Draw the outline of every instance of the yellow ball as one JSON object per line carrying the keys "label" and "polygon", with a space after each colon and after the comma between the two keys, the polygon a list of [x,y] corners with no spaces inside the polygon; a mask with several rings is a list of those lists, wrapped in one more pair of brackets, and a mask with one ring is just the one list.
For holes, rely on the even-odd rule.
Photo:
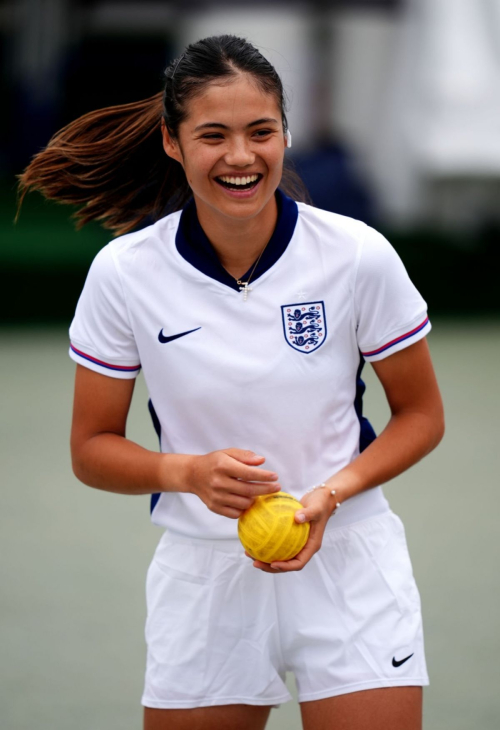
{"label": "yellow ball", "polygon": [[310,527],[309,523],[297,523],[294,519],[295,512],[303,507],[301,503],[288,493],[281,491],[276,493],[257,497],[251,507],[241,514],[238,521],[238,535],[246,551],[255,559],[268,563],[275,561],[285,561],[294,557],[304,546],[308,537]]}

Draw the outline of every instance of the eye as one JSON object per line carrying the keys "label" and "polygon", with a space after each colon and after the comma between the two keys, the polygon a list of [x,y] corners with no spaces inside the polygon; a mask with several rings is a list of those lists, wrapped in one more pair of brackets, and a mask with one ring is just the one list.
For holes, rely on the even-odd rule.
{"label": "eye", "polygon": [[212,140],[216,140],[223,139],[223,137],[221,133],[210,133],[212,134],[207,134],[202,137],[204,139]]}
{"label": "eye", "polygon": [[271,134],[273,130],[265,129],[260,129],[255,132],[255,136],[262,138],[267,136]]}

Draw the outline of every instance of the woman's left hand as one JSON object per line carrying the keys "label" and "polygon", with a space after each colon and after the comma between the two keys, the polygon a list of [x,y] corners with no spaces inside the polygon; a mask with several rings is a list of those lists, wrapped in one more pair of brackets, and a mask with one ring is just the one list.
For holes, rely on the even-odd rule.
{"label": "woman's left hand", "polygon": [[[320,549],[326,525],[335,508],[336,502],[329,489],[321,488],[305,494],[300,501],[304,508],[295,512],[295,522],[310,522],[310,530],[307,542],[300,552],[292,559],[285,561],[274,561],[270,564],[254,559],[253,566],[271,574],[302,570],[316,552]],[[306,519],[298,519],[302,514]],[[247,552],[247,557],[251,557]]]}

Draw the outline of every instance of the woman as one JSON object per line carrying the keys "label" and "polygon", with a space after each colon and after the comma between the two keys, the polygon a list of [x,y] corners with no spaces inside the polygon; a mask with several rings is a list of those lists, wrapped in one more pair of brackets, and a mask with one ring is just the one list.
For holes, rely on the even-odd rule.
{"label": "woman", "polygon": [[[194,43],[167,69],[164,97],[89,114],[60,131],[20,179],[24,190],[35,187],[49,197],[82,205],[80,221],[99,219],[116,232],[125,233],[150,215],[157,223],[113,240],[94,259],[70,330],[71,356],[77,363],[71,448],[75,475],[89,486],[125,494],[151,494],[152,521],[166,528],[148,573],[147,668],[143,698],[146,730],[264,729],[271,707],[291,698],[284,684],[285,671],[294,671],[305,730],[336,727],[413,730],[421,727],[422,686],[427,684],[419,601],[400,520],[391,511],[379,486],[408,468],[435,447],[443,435],[442,406],[425,339],[430,328],[425,305],[393,249],[381,235],[358,221],[322,211],[291,199],[300,195],[296,180],[282,168],[289,139],[281,81],[272,66],[245,40],[225,35]],[[295,559],[271,565],[248,559],[237,539],[237,519],[259,495],[284,489],[302,501],[295,520],[311,522],[308,542]],[[135,377],[142,366],[151,398],[150,409],[160,438],[161,454],[151,452],[126,439],[125,428]],[[369,359],[385,390],[392,416],[378,439],[362,414],[361,368]]]}

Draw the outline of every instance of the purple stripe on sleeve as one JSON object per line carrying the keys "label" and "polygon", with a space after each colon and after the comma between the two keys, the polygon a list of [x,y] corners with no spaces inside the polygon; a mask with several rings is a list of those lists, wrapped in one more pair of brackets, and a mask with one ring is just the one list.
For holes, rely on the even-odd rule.
{"label": "purple stripe on sleeve", "polygon": [[113,365],[100,360],[89,355],[81,351],[76,348],[71,344],[71,348],[76,354],[85,359],[106,368],[117,371],[130,372],[140,370],[141,366],[140,364],[135,366],[123,366]]}
{"label": "purple stripe on sleeve", "polygon": [[427,325],[429,321],[427,316],[426,319],[418,326],[407,333],[400,336],[389,342],[385,344],[381,347],[375,350],[368,352],[364,352],[361,354],[365,357],[374,356],[407,339],[418,333],[420,331]]}

